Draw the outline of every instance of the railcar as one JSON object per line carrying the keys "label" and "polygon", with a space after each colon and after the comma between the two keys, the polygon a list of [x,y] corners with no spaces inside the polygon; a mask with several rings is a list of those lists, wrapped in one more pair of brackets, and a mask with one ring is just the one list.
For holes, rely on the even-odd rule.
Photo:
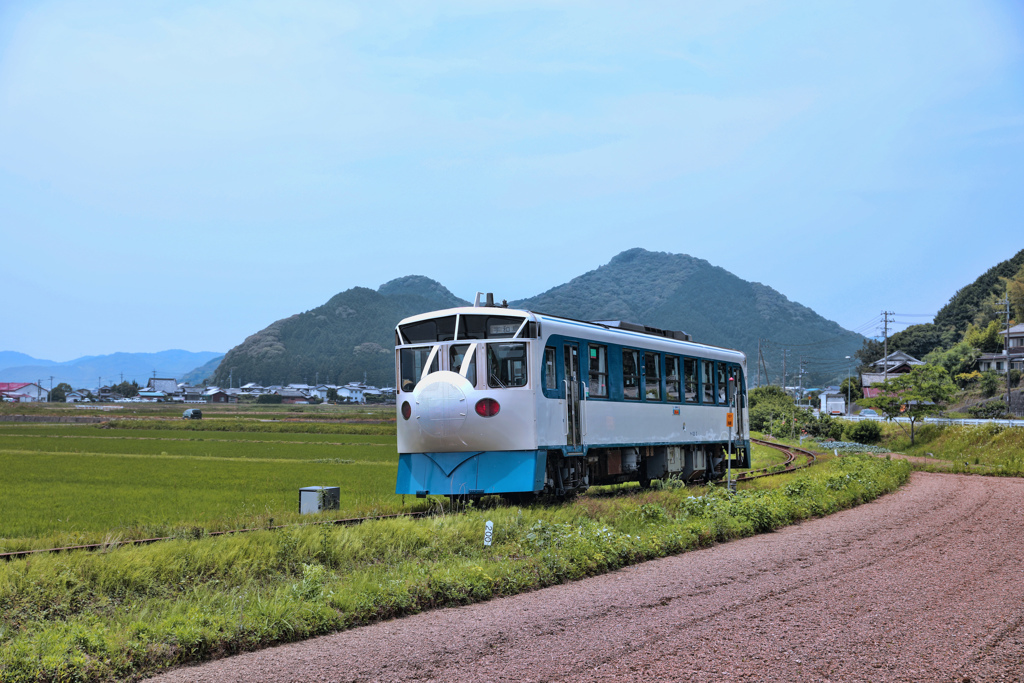
{"label": "railcar", "polygon": [[474,306],[435,311],[406,318],[396,326],[397,428],[399,463],[396,490],[398,494],[459,496],[552,494],[569,495],[595,485],[676,477],[689,481],[719,478],[728,464],[741,469],[751,466],[744,353],[692,342],[687,334],[617,321],[584,321],[493,305],[490,294],[482,305],[479,294]]}

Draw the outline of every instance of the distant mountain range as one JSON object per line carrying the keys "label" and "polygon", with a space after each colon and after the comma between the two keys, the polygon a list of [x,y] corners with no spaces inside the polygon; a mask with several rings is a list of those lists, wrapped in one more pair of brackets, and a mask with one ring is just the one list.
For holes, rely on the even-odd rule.
{"label": "distant mountain range", "polygon": [[[844,377],[848,357],[861,347],[864,339],[764,285],[745,281],[726,270],[690,256],[633,249],[617,255],[608,264],[532,298],[510,302],[509,306],[584,320],[623,320],[668,329],[685,330],[698,342],[738,349],[747,353],[749,372],[756,377],[758,361],[758,339],[766,339],[766,368],[777,384],[781,379],[783,347],[789,348],[787,375],[788,384],[796,384],[801,352],[813,357],[804,376],[805,387]],[[394,326],[404,317],[433,310],[469,304],[435,281],[421,276],[406,276],[386,283],[376,290],[358,287],[337,294],[320,307],[278,321],[252,335],[225,355],[212,379],[215,384],[254,382],[266,385],[301,381],[342,383],[364,379],[381,387],[394,384]]]}
{"label": "distant mountain range", "polygon": [[[156,372],[157,377],[181,379],[191,372],[222,358],[223,354],[215,352],[193,352],[181,350],[169,350],[155,353],[127,353],[123,352],[97,356],[87,356],[65,362],[37,359],[22,353],[10,351],[0,351],[0,382],[33,382],[42,381],[44,388],[49,388],[51,375],[54,386],[62,382],[70,384],[74,388],[96,387],[101,378],[103,384],[115,384],[124,381],[136,381],[142,385]],[[213,373],[211,367],[208,373],[198,381]]]}

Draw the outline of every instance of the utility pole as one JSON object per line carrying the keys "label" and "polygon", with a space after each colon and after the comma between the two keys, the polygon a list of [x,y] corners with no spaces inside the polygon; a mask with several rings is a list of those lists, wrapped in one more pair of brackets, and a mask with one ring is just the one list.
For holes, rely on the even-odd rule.
{"label": "utility pole", "polygon": [[801,354],[799,358],[799,371],[798,375],[799,379],[799,388],[800,400],[803,401],[803,384],[804,366],[804,362]]}
{"label": "utility pole", "polygon": [[782,383],[782,387],[785,393],[786,389],[786,365],[787,359],[788,349],[783,349],[783,360]]}
{"label": "utility pole", "polygon": [[124,381],[123,376],[123,372],[121,372],[120,375],[121,383],[125,382]]}
{"label": "utility pole", "polygon": [[761,345],[761,340],[759,337],[758,344],[758,375],[757,386],[760,387],[761,385],[761,366],[762,362]]}
{"label": "utility pole", "polygon": [[888,359],[887,361],[888,353],[887,348],[888,334],[889,316],[894,314],[893,312],[883,311],[884,323],[883,372],[884,375],[883,382],[887,382],[888,366]]}
{"label": "utility pole", "polygon": [[40,395],[42,387],[41,385],[42,385],[41,379],[37,379],[37,383],[36,384],[37,388],[37,392],[36,401],[38,402]]}
{"label": "utility pole", "polygon": [[50,392],[48,395],[47,403],[48,402],[52,401],[53,381],[54,377],[50,375]]}
{"label": "utility pole", "polygon": [[1005,332],[1003,353],[1006,359],[1006,364],[1005,368],[1006,374],[1006,408],[1009,413],[1011,409],[1010,372],[1011,364],[1011,359],[1009,351],[1010,306],[1009,295],[1005,299],[996,303],[1005,305],[1005,321],[1006,327]]}

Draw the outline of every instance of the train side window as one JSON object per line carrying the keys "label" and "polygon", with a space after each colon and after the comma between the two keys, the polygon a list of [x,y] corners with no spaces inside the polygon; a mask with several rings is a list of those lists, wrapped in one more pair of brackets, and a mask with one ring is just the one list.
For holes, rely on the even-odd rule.
{"label": "train side window", "polygon": [[702,402],[705,404],[714,404],[715,395],[714,386],[714,362],[706,360],[702,362],[701,382],[703,386],[703,398]]}
{"label": "train side window", "polygon": [[449,347],[449,366],[451,371],[461,375],[463,374],[463,363],[467,365],[465,375],[466,379],[474,386],[476,385],[477,374],[476,370],[475,345],[465,344],[454,344]]}
{"label": "train side window", "polygon": [[434,354],[432,361],[430,358],[433,347],[429,346],[405,348],[400,350],[400,387],[403,392],[412,392],[424,373],[424,369],[430,360],[428,374],[439,370],[438,354]]}
{"label": "train side window", "polygon": [[527,343],[489,343],[487,349],[488,386],[495,388],[510,388],[527,386]]}
{"label": "train side window", "polygon": [[661,401],[661,371],[660,354],[654,353],[644,352],[644,380],[645,390],[644,394],[646,400],[657,401]]}
{"label": "train side window", "polygon": [[743,383],[742,368],[737,365],[731,367],[731,372],[734,379],[733,385],[736,393],[736,406],[741,409],[745,407],[745,394],[743,390]]}
{"label": "train side window", "polygon": [[666,397],[669,402],[681,402],[680,385],[680,360],[678,356],[672,356],[670,355],[666,357]]}
{"label": "train side window", "polygon": [[686,402],[691,403],[699,403],[698,367],[697,359],[688,358],[684,358],[684,389]]}
{"label": "train side window", "polygon": [[588,382],[588,391],[589,397],[608,398],[608,387],[607,383],[608,373],[608,369],[607,346],[590,344],[588,347],[589,367]]}
{"label": "train side window", "polygon": [[553,391],[557,389],[556,366],[556,349],[552,347],[545,347],[544,356],[544,370],[545,376],[544,385],[546,390]]}
{"label": "train side window", "polygon": [[639,400],[640,378],[639,351],[629,349],[623,349],[622,353],[623,361],[623,391],[624,398],[628,400]]}
{"label": "train side window", "polygon": [[717,389],[718,403],[721,405],[728,405],[727,384],[727,369],[725,363],[717,363]]}

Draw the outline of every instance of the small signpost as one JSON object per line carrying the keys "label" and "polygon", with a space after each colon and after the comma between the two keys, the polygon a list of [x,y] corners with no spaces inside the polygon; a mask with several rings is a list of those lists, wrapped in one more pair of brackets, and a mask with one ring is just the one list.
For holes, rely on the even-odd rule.
{"label": "small signpost", "polygon": [[491,546],[492,542],[493,534],[493,528],[494,526],[492,521],[488,520],[485,525],[484,542],[484,546]]}

